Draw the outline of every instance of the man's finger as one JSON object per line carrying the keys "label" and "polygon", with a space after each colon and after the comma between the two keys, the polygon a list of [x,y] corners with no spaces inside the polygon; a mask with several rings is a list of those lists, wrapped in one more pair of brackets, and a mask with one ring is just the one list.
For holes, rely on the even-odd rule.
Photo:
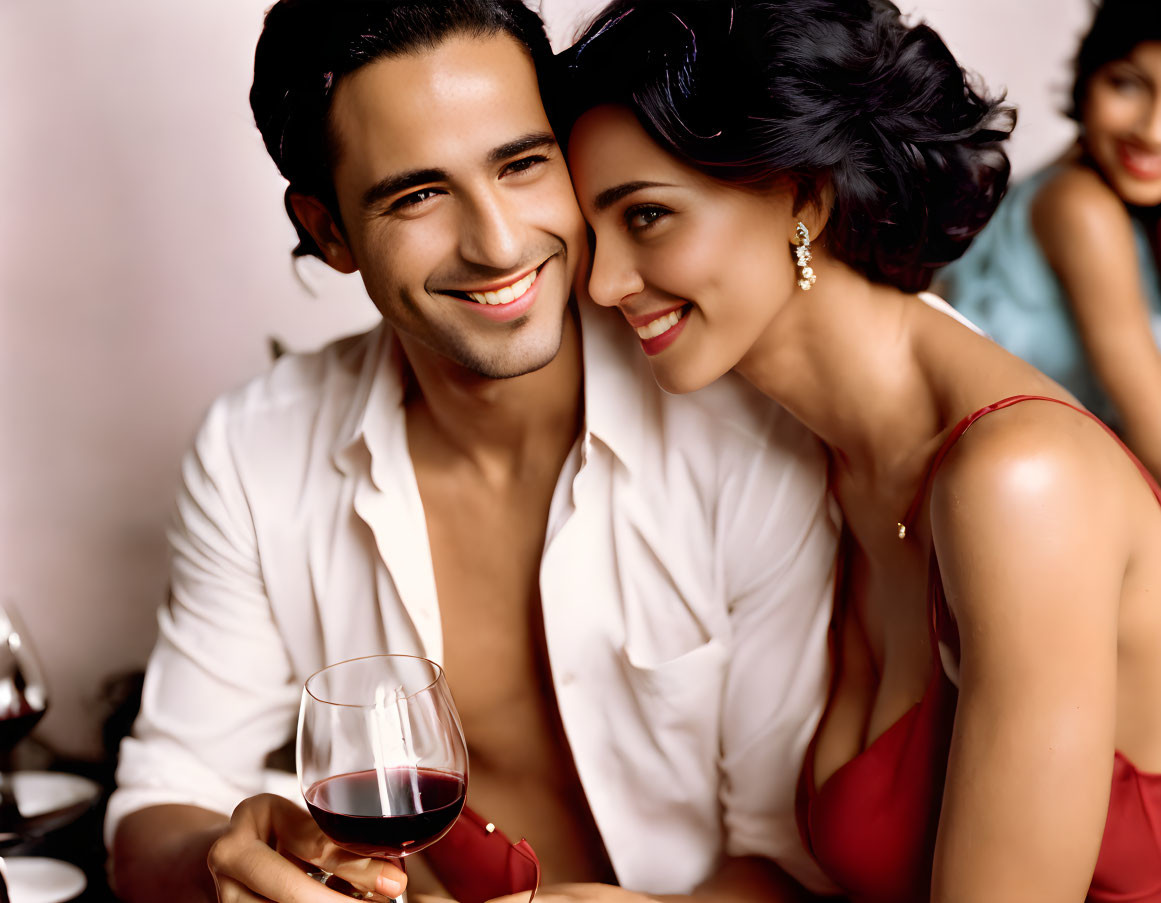
{"label": "man's finger", "polygon": [[[338,903],[351,898],[329,889],[262,842],[246,843],[242,849],[239,844],[226,842],[224,837],[211,849],[209,865],[219,885],[220,897],[224,883],[233,882],[242,884],[244,890],[253,896],[239,896],[237,900],[265,899],[279,903]],[[223,897],[223,903],[234,902]]]}
{"label": "man's finger", "polygon": [[269,899],[253,894],[240,883],[229,878],[215,876],[215,884],[219,903],[270,903]]}

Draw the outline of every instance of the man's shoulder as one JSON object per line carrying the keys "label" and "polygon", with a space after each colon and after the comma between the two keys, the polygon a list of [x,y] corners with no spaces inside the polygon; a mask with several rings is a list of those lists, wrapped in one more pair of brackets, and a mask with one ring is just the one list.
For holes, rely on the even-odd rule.
{"label": "man's shoulder", "polygon": [[280,356],[267,371],[219,397],[214,404],[211,414],[239,431],[276,429],[279,422],[291,427],[302,424],[304,416],[318,423],[319,414],[343,414],[349,409],[368,365],[380,356],[384,335],[381,326],[367,332],[338,339],[315,351],[286,353]]}

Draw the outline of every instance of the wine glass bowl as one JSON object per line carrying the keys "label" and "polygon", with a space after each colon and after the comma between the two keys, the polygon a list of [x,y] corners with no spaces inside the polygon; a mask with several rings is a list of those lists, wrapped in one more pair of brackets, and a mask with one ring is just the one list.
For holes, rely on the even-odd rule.
{"label": "wine glass bowl", "polygon": [[18,742],[29,733],[43,716],[47,708],[47,692],[39,663],[17,611],[0,606],[0,761],[7,770],[6,759]]}
{"label": "wine glass bowl", "polygon": [[15,795],[11,778],[12,753],[17,744],[35,727],[47,709],[47,692],[40,665],[18,613],[13,609],[0,605],[0,843],[9,844],[20,840],[25,826]]}
{"label": "wine glass bowl", "polygon": [[466,797],[468,766],[466,746],[456,710],[441,667],[427,659],[403,655],[377,655],[334,664],[314,674],[304,684],[296,749],[299,781],[307,806],[319,827],[336,845],[360,857],[401,859],[425,848],[447,833],[462,810]]}

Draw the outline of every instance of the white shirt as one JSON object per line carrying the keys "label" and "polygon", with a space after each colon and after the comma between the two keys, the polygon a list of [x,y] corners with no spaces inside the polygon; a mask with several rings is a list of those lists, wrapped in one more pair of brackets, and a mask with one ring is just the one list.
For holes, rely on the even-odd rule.
{"label": "white shirt", "polygon": [[[768,856],[811,886],[826,887],[798,838],[793,807],[796,779],[824,700],[836,528],[825,496],[825,466],[819,445],[789,414],[733,376],[689,396],[669,396],[657,388],[633,335],[618,314],[582,305],[585,426],[554,491],[540,575],[544,628],[559,711],[591,811],[621,885],[651,893],[685,893],[713,873],[721,854]],[[265,376],[214,404],[186,461],[173,531],[172,598],[159,614],[160,634],[146,676],[141,714],[123,748],[105,830],[109,839],[126,813],[149,805],[184,802],[229,814],[239,801],[262,790],[265,757],[293,735],[302,682],[327,663],[385,651],[442,657],[441,623],[423,509],[407,446],[397,346],[387,325],[314,354],[286,356]]]}

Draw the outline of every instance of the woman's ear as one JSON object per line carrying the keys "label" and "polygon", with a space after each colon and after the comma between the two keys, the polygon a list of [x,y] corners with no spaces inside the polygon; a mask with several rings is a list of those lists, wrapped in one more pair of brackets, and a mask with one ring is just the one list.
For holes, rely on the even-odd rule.
{"label": "woman's ear", "polygon": [[834,200],[834,191],[833,184],[828,180],[819,187],[816,198],[808,202],[795,212],[796,222],[801,222],[808,228],[811,241],[817,241],[822,237],[828,223],[832,211]]}
{"label": "woman's ear", "polygon": [[313,196],[291,192],[289,196],[289,203],[299,222],[314,240],[319,249],[323,252],[327,264],[339,272],[349,274],[356,271],[357,267],[341,229],[329,210],[321,201]]}

